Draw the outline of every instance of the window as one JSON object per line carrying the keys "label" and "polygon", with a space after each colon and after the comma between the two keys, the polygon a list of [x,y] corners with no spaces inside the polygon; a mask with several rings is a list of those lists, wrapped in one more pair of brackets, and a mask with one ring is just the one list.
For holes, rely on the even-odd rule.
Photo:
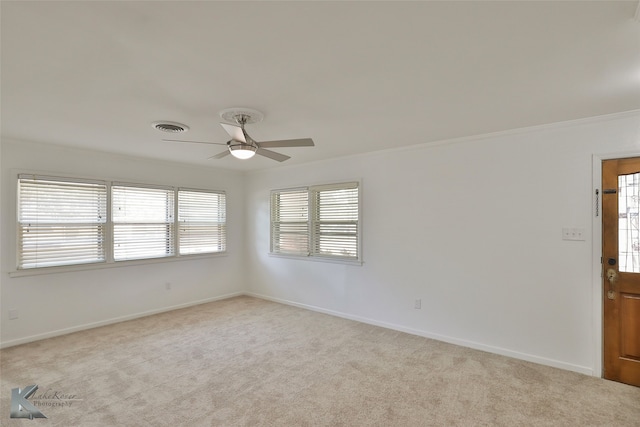
{"label": "window", "polygon": [[329,186],[312,189],[312,211],[313,243],[312,254],[317,255],[337,256],[348,258],[358,258],[358,221],[359,211],[358,188],[356,184],[349,185]]}
{"label": "window", "polygon": [[105,262],[105,226],[107,218],[107,188],[105,182],[77,181],[69,181],[62,179],[31,175],[19,175],[18,184],[18,248],[17,261],[19,270],[59,265],[80,264]]}
{"label": "window", "polygon": [[359,243],[360,239],[359,220],[360,213],[359,186],[357,182],[271,191],[271,252],[276,254],[331,258],[335,259],[360,260]]}
{"label": "window", "polygon": [[165,257],[174,255],[174,190],[166,188],[152,188],[121,185],[113,185],[112,190],[113,252],[114,261],[138,259]]}
{"label": "window", "polygon": [[123,261],[226,252],[226,196],[224,192],[131,184],[111,183],[106,181],[88,180],[20,174],[18,178],[17,209],[17,269],[23,270],[47,267],[97,263],[107,264]]}
{"label": "window", "polygon": [[216,252],[224,252],[226,248],[226,197],[224,193],[216,192],[209,192],[180,189],[178,193],[179,250],[180,255]]}
{"label": "window", "polygon": [[272,239],[271,250],[274,253],[300,255],[309,255],[309,248],[308,193],[305,188],[304,190],[294,190],[276,191],[272,192],[271,201],[271,235]]}

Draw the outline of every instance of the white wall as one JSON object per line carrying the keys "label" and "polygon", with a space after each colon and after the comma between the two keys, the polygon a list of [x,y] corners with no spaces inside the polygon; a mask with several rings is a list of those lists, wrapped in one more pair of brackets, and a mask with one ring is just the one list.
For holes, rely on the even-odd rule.
{"label": "white wall", "polygon": [[[243,292],[489,351],[599,376],[599,351],[600,315],[598,267],[592,252],[599,253],[598,218],[593,218],[593,158],[640,154],[640,111],[624,114],[422,146],[250,173],[210,169],[16,141],[1,141],[0,208],[0,343],[10,345],[126,318]],[[229,255],[224,257],[11,278],[8,273],[14,270],[15,220],[15,176],[20,171],[38,171],[54,174],[227,190],[228,199]],[[269,257],[269,191],[274,188],[345,181],[361,178],[363,197],[363,266]],[[585,227],[586,242],[561,241],[562,227]],[[20,319],[8,321],[8,309],[19,309]],[[422,299],[422,310],[413,309],[414,299]],[[163,286],[168,280],[174,287],[168,292]]]}
{"label": "white wall", "polygon": [[[593,261],[592,221],[596,222],[592,201],[593,155],[640,152],[639,111],[437,144],[250,173],[246,181],[247,256],[250,261],[247,289],[252,294],[515,357],[600,376],[598,351],[600,325],[597,278]],[[355,266],[269,257],[269,191],[274,188],[350,180],[356,178],[362,179],[363,217],[363,266]],[[562,241],[562,227],[581,227],[586,229],[586,241]],[[422,299],[422,310],[413,309],[415,299]]]}
{"label": "white wall", "polygon": [[[0,337],[2,346],[6,346],[119,320],[243,292],[244,271],[240,263],[244,248],[244,202],[243,175],[238,172],[211,169],[31,143],[4,140],[1,147],[1,190],[0,229],[1,273],[0,302],[1,324]],[[228,206],[228,255],[201,259],[109,268],[11,278],[8,273],[15,270],[15,187],[17,173],[36,171],[61,176],[72,176],[209,189],[226,190]],[[19,319],[8,321],[10,308],[19,310]],[[172,290],[165,290],[165,282],[171,282]]]}
{"label": "white wall", "polygon": [[[2,242],[4,242],[4,237],[1,230],[2,226],[1,226],[3,218],[4,218],[3,209],[0,208],[0,347],[2,342],[2,330],[5,317],[2,308],[2,293],[3,283],[5,275],[1,267],[2,261],[2,257],[5,252],[2,247],[3,246]],[[4,180],[1,172],[2,170],[1,166],[2,164],[2,152],[3,142],[0,138],[0,207],[4,206],[5,202],[3,199],[4,190],[3,192],[3,184]]]}

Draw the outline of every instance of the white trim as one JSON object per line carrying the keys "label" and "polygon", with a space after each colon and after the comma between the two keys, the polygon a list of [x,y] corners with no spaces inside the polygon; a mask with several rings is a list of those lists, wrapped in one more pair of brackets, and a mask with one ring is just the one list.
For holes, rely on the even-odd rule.
{"label": "white trim", "polygon": [[[155,183],[147,181],[133,182],[111,175],[103,177],[98,177],[94,175],[77,174],[64,171],[24,168],[19,167],[9,169],[9,175],[12,179],[12,186],[16,187],[19,175],[34,175],[59,180],[79,180],[91,182],[97,182],[108,183],[114,185],[131,185],[145,187],[153,187],[182,189],[211,192],[228,192],[228,188],[223,184],[218,188],[195,188],[179,186],[169,182],[164,184]],[[174,164],[182,167],[187,166],[197,169],[197,165],[177,162]],[[46,144],[32,143],[36,145],[41,145],[45,147],[64,148],[64,146],[60,146],[53,144]],[[137,157],[128,157],[135,159],[156,161],[154,159],[148,159]],[[202,171],[210,171],[213,169],[207,168],[201,168]],[[86,150],[78,149],[78,151],[86,151],[93,152],[90,150]],[[165,166],[172,163],[165,161]],[[99,152],[105,154],[113,154],[109,153]],[[120,155],[114,154],[115,157]],[[242,172],[237,173],[242,174]]]}
{"label": "white trim", "polygon": [[535,132],[549,131],[562,129],[607,121],[611,121],[635,116],[640,114],[640,108],[626,111],[551,123],[544,124],[511,129],[493,132],[425,142],[406,146],[387,148],[378,150],[335,157],[296,164],[282,165],[277,165],[273,167],[248,170],[243,171],[244,174],[251,175],[259,174],[276,170],[280,171],[315,165],[320,165],[338,160],[368,157],[386,156],[391,153],[418,150],[446,145],[481,141],[486,139],[499,138],[520,135]]}
{"label": "white trim", "polygon": [[178,187],[167,185],[143,184],[138,184],[130,182],[123,182],[111,181],[111,187],[117,186],[115,187],[127,187],[151,189],[166,190],[176,191]]}
{"label": "white trim", "polygon": [[133,154],[127,155],[110,151],[95,149],[72,145],[67,145],[56,143],[43,142],[24,138],[4,138],[3,141],[12,144],[26,144],[63,150],[71,150],[80,152],[89,155],[96,155],[114,157],[117,164],[118,159],[130,161],[140,161],[148,163],[152,163],[160,167],[175,166],[192,169],[198,169],[204,172],[214,172],[220,170],[227,172],[242,174],[243,170],[236,168],[223,165],[208,166],[201,163],[197,163],[175,160],[160,159],[142,156]]}
{"label": "white trim", "polygon": [[187,261],[228,256],[228,251],[223,252],[215,252],[199,254],[176,255],[165,257],[140,259],[93,263],[46,267],[25,269],[21,270],[13,270],[8,273],[10,278],[20,277],[61,273],[65,273],[79,271],[93,270],[109,268],[115,268],[135,266],[161,263],[181,261]]}
{"label": "white trim", "polygon": [[640,22],[640,1],[638,1],[638,3],[634,17],[634,19],[638,22]]}
{"label": "white trim", "polygon": [[593,369],[593,376],[602,377],[603,359],[603,341],[602,336],[603,330],[601,278],[602,236],[602,190],[601,186],[602,166],[603,157],[596,155],[592,155],[592,194],[595,199],[595,194],[596,188],[599,192],[597,208],[595,201],[592,204],[592,209],[598,209],[598,217],[595,216],[595,212],[591,211],[592,225],[592,290],[591,294],[592,312],[592,321]]}
{"label": "white trim", "polygon": [[439,334],[427,331],[415,329],[392,323],[385,322],[324,308],[260,294],[253,292],[247,291],[243,292],[236,292],[220,296],[147,311],[101,321],[58,330],[0,343],[0,349],[14,346],[103,326],[166,312],[244,295],[313,311],[346,319],[402,332],[465,347],[539,364],[553,367],[592,376],[598,376],[597,372],[589,367],[577,365],[498,347]]}
{"label": "white trim", "polygon": [[372,319],[310,305],[304,304],[251,292],[245,292],[245,295],[270,301],[322,313],[389,329],[465,347],[488,352],[517,359],[588,375],[593,377],[593,371],[590,367],[571,364],[560,361],[498,347],[438,334],[431,332],[405,327],[401,325],[379,321]]}
{"label": "white trim", "polygon": [[243,295],[243,291],[204,299],[176,305],[147,311],[105,320],[53,331],[4,342],[0,342],[0,349],[6,348],[31,342],[54,337],[113,324],[175,310],[189,307],[211,302],[227,299]]}
{"label": "white trim", "polygon": [[[369,153],[368,154],[372,155],[414,150],[439,146],[471,142],[476,142],[484,140],[520,135],[538,132],[558,130],[595,123],[620,119],[620,118],[633,117],[640,113],[640,109],[636,109],[623,112],[571,120],[506,130],[477,135],[473,135],[436,141],[422,143],[413,145],[382,150]],[[356,155],[352,157],[367,155],[367,153]]]}
{"label": "white trim", "polygon": [[297,255],[291,254],[284,254],[269,252],[267,255],[270,257],[297,260],[301,260],[317,262],[334,263],[350,265],[355,266],[362,266],[364,263],[364,261],[360,259],[350,258],[343,258],[324,256]]}

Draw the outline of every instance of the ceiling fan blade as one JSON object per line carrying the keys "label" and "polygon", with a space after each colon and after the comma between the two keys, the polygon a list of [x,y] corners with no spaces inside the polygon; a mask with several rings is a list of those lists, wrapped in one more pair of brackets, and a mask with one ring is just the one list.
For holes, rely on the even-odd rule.
{"label": "ceiling fan blade", "polygon": [[297,147],[310,146],[314,146],[314,141],[310,138],[305,138],[301,139],[279,140],[259,142],[260,147],[268,148],[285,147]]}
{"label": "ceiling fan blade", "polygon": [[286,160],[290,158],[290,156],[288,156],[272,151],[261,148],[257,148],[256,154],[258,154],[272,159],[281,162]]}
{"label": "ceiling fan blade", "polygon": [[239,141],[245,143],[247,142],[245,136],[245,134],[240,126],[233,125],[224,123],[220,123],[220,124],[225,130],[234,140]]}
{"label": "ceiling fan blade", "polygon": [[208,160],[215,159],[220,159],[230,154],[229,150],[226,150],[216,155],[209,157]]}
{"label": "ceiling fan blade", "polygon": [[169,142],[189,143],[209,144],[210,145],[226,145],[226,143],[208,142],[204,141],[184,140],[164,139],[162,139],[162,141]]}

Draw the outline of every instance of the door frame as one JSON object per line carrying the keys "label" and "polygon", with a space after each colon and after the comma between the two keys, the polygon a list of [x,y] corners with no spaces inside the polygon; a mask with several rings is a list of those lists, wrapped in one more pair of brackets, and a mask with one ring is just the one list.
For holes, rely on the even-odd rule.
{"label": "door frame", "polygon": [[[592,222],[592,299],[593,321],[593,376],[603,378],[603,363],[604,355],[603,340],[604,320],[602,264],[601,265],[602,253],[602,163],[605,160],[629,158],[630,157],[640,157],[640,151],[635,151],[631,152],[605,153],[593,154],[592,158],[591,213],[590,214]],[[596,190],[599,190],[599,196],[595,194]],[[595,215],[597,209],[598,216]]]}

